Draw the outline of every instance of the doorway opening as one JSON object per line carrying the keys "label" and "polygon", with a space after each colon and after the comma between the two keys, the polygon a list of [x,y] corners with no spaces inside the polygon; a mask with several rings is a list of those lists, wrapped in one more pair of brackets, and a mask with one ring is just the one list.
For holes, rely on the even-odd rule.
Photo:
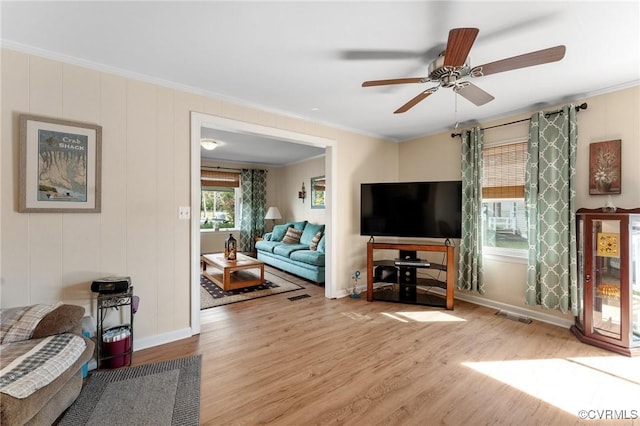
{"label": "doorway opening", "polygon": [[[332,231],[337,228],[338,214],[335,215],[337,192],[332,190],[332,183],[337,181],[337,161],[335,153],[336,145],[334,140],[277,128],[254,124],[203,113],[191,112],[191,198],[190,203],[192,212],[199,212],[200,206],[200,168],[201,164],[200,147],[200,135],[203,127],[281,140],[285,142],[310,145],[325,148],[325,171],[327,182],[327,189],[325,194],[326,212],[325,216],[327,235],[326,277],[325,282],[325,297],[332,298],[337,294],[334,261],[336,250],[332,249],[335,242]],[[200,227],[199,218],[196,214],[192,214],[190,225],[191,242],[190,246],[191,290],[191,328],[192,334],[198,334],[200,330]]]}

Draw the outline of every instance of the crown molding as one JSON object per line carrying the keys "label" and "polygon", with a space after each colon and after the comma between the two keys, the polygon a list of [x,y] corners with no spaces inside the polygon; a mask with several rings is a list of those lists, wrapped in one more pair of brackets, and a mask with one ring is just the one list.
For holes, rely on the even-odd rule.
{"label": "crown molding", "polygon": [[0,46],[4,49],[14,50],[23,53],[82,67],[126,78],[140,81],[184,92],[203,96],[266,112],[304,121],[373,138],[390,142],[398,142],[398,140],[365,131],[315,119],[309,116],[305,116],[281,110],[268,106],[250,102],[203,89],[131,71],[101,63],[87,60],[16,42],[9,40],[1,40]]}

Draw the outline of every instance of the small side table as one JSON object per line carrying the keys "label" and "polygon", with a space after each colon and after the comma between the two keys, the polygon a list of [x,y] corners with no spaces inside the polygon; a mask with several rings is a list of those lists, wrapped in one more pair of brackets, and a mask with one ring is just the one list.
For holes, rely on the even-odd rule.
{"label": "small side table", "polygon": [[264,239],[260,236],[256,236],[255,238],[254,236],[254,245],[253,245],[251,253],[252,257],[257,257],[257,250],[255,247],[255,243],[256,243],[263,240]]}

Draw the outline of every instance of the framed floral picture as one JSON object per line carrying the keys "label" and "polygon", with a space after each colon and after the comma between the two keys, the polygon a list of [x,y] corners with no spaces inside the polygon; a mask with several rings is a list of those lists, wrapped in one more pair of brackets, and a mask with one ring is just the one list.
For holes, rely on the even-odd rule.
{"label": "framed floral picture", "polygon": [[18,212],[43,213],[51,212],[76,213],[95,213],[101,211],[101,126],[65,120],[29,115],[20,115],[20,164],[19,189],[20,193],[18,207]]}
{"label": "framed floral picture", "polygon": [[599,142],[590,144],[589,161],[589,195],[598,195],[621,194],[621,140],[610,140],[612,141]]}

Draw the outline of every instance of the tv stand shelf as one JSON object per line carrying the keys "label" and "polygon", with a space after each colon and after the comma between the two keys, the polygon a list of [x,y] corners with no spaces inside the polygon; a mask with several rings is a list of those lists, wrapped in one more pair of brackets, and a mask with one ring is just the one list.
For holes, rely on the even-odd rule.
{"label": "tv stand shelf", "polygon": [[[417,265],[401,265],[404,266],[411,266],[418,269],[435,269],[443,271],[447,271],[447,265],[438,264],[436,263],[430,262],[429,266]],[[387,259],[382,260],[378,260],[373,262],[374,266],[397,266],[395,260]]]}
{"label": "tv stand shelf", "polygon": [[[374,242],[367,242],[367,299],[370,303],[375,300],[380,301],[388,301],[442,307],[453,311],[454,299],[454,247],[450,245],[438,244],[417,244]],[[444,252],[446,264],[442,264],[430,262],[429,266],[419,264],[413,265],[407,264],[399,265],[392,259],[379,260],[373,261],[374,250],[397,250],[416,259],[418,252]],[[397,270],[391,280],[385,281],[374,289],[374,270],[378,267],[382,267],[388,270]],[[446,272],[445,281],[434,278],[427,278],[417,277],[416,269],[428,269]],[[434,287],[443,291],[433,291]]]}

